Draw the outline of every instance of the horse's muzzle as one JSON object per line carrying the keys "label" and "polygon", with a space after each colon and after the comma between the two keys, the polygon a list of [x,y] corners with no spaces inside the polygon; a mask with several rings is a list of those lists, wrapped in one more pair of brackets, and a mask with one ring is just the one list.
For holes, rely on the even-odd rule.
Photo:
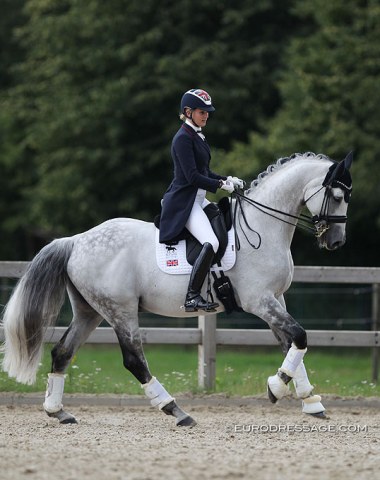
{"label": "horse's muzzle", "polygon": [[330,251],[336,250],[344,245],[346,240],[345,228],[340,225],[332,224],[334,225],[328,225],[320,235],[316,235],[318,240],[318,244],[320,248],[324,248]]}

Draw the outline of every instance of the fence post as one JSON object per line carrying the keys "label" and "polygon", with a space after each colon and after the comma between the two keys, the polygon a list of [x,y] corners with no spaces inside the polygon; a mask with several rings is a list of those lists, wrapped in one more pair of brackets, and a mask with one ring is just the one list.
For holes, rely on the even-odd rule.
{"label": "fence post", "polygon": [[207,316],[201,315],[198,318],[198,327],[201,331],[201,343],[198,347],[198,386],[204,389],[211,390],[215,388],[216,366],[216,332],[217,314],[211,314]]}
{"label": "fence post", "polygon": [[[379,320],[380,312],[380,299],[379,284],[373,284],[372,287],[372,331],[378,331],[380,324]],[[379,361],[379,347],[374,347],[372,350],[372,381],[377,383],[378,379]]]}

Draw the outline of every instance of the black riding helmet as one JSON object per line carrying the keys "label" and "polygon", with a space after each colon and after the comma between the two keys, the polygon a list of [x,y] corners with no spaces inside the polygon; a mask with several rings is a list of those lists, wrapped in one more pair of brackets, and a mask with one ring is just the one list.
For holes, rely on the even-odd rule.
{"label": "black riding helmet", "polygon": [[186,92],[182,97],[181,102],[181,113],[185,113],[185,108],[189,108],[193,110],[197,108],[209,112],[216,111],[212,104],[211,97],[205,90],[199,89],[191,89]]}

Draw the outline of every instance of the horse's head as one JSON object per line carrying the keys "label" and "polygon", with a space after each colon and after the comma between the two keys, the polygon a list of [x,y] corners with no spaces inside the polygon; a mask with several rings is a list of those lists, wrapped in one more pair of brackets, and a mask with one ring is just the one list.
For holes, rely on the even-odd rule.
{"label": "horse's head", "polygon": [[346,235],[345,230],[346,225],[348,204],[352,190],[352,179],[349,171],[353,158],[352,152],[350,152],[345,159],[338,163],[333,163],[330,167],[321,185],[320,178],[314,180],[307,185],[305,189],[304,202],[313,216],[313,220],[315,224],[316,234],[320,248],[325,248],[329,250],[334,250],[340,247],[345,243]]}

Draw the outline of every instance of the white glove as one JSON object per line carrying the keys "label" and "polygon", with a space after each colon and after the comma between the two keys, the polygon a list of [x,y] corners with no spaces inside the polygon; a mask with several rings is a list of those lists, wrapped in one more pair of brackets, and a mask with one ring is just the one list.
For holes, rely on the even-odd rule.
{"label": "white glove", "polygon": [[221,184],[220,188],[223,190],[225,190],[229,193],[232,193],[234,190],[234,185],[231,181],[227,179],[228,180],[224,180],[226,181],[221,180]]}
{"label": "white glove", "polygon": [[243,189],[244,187],[245,182],[237,177],[228,176],[227,179],[227,181],[229,181],[233,183],[233,186],[237,189]]}

